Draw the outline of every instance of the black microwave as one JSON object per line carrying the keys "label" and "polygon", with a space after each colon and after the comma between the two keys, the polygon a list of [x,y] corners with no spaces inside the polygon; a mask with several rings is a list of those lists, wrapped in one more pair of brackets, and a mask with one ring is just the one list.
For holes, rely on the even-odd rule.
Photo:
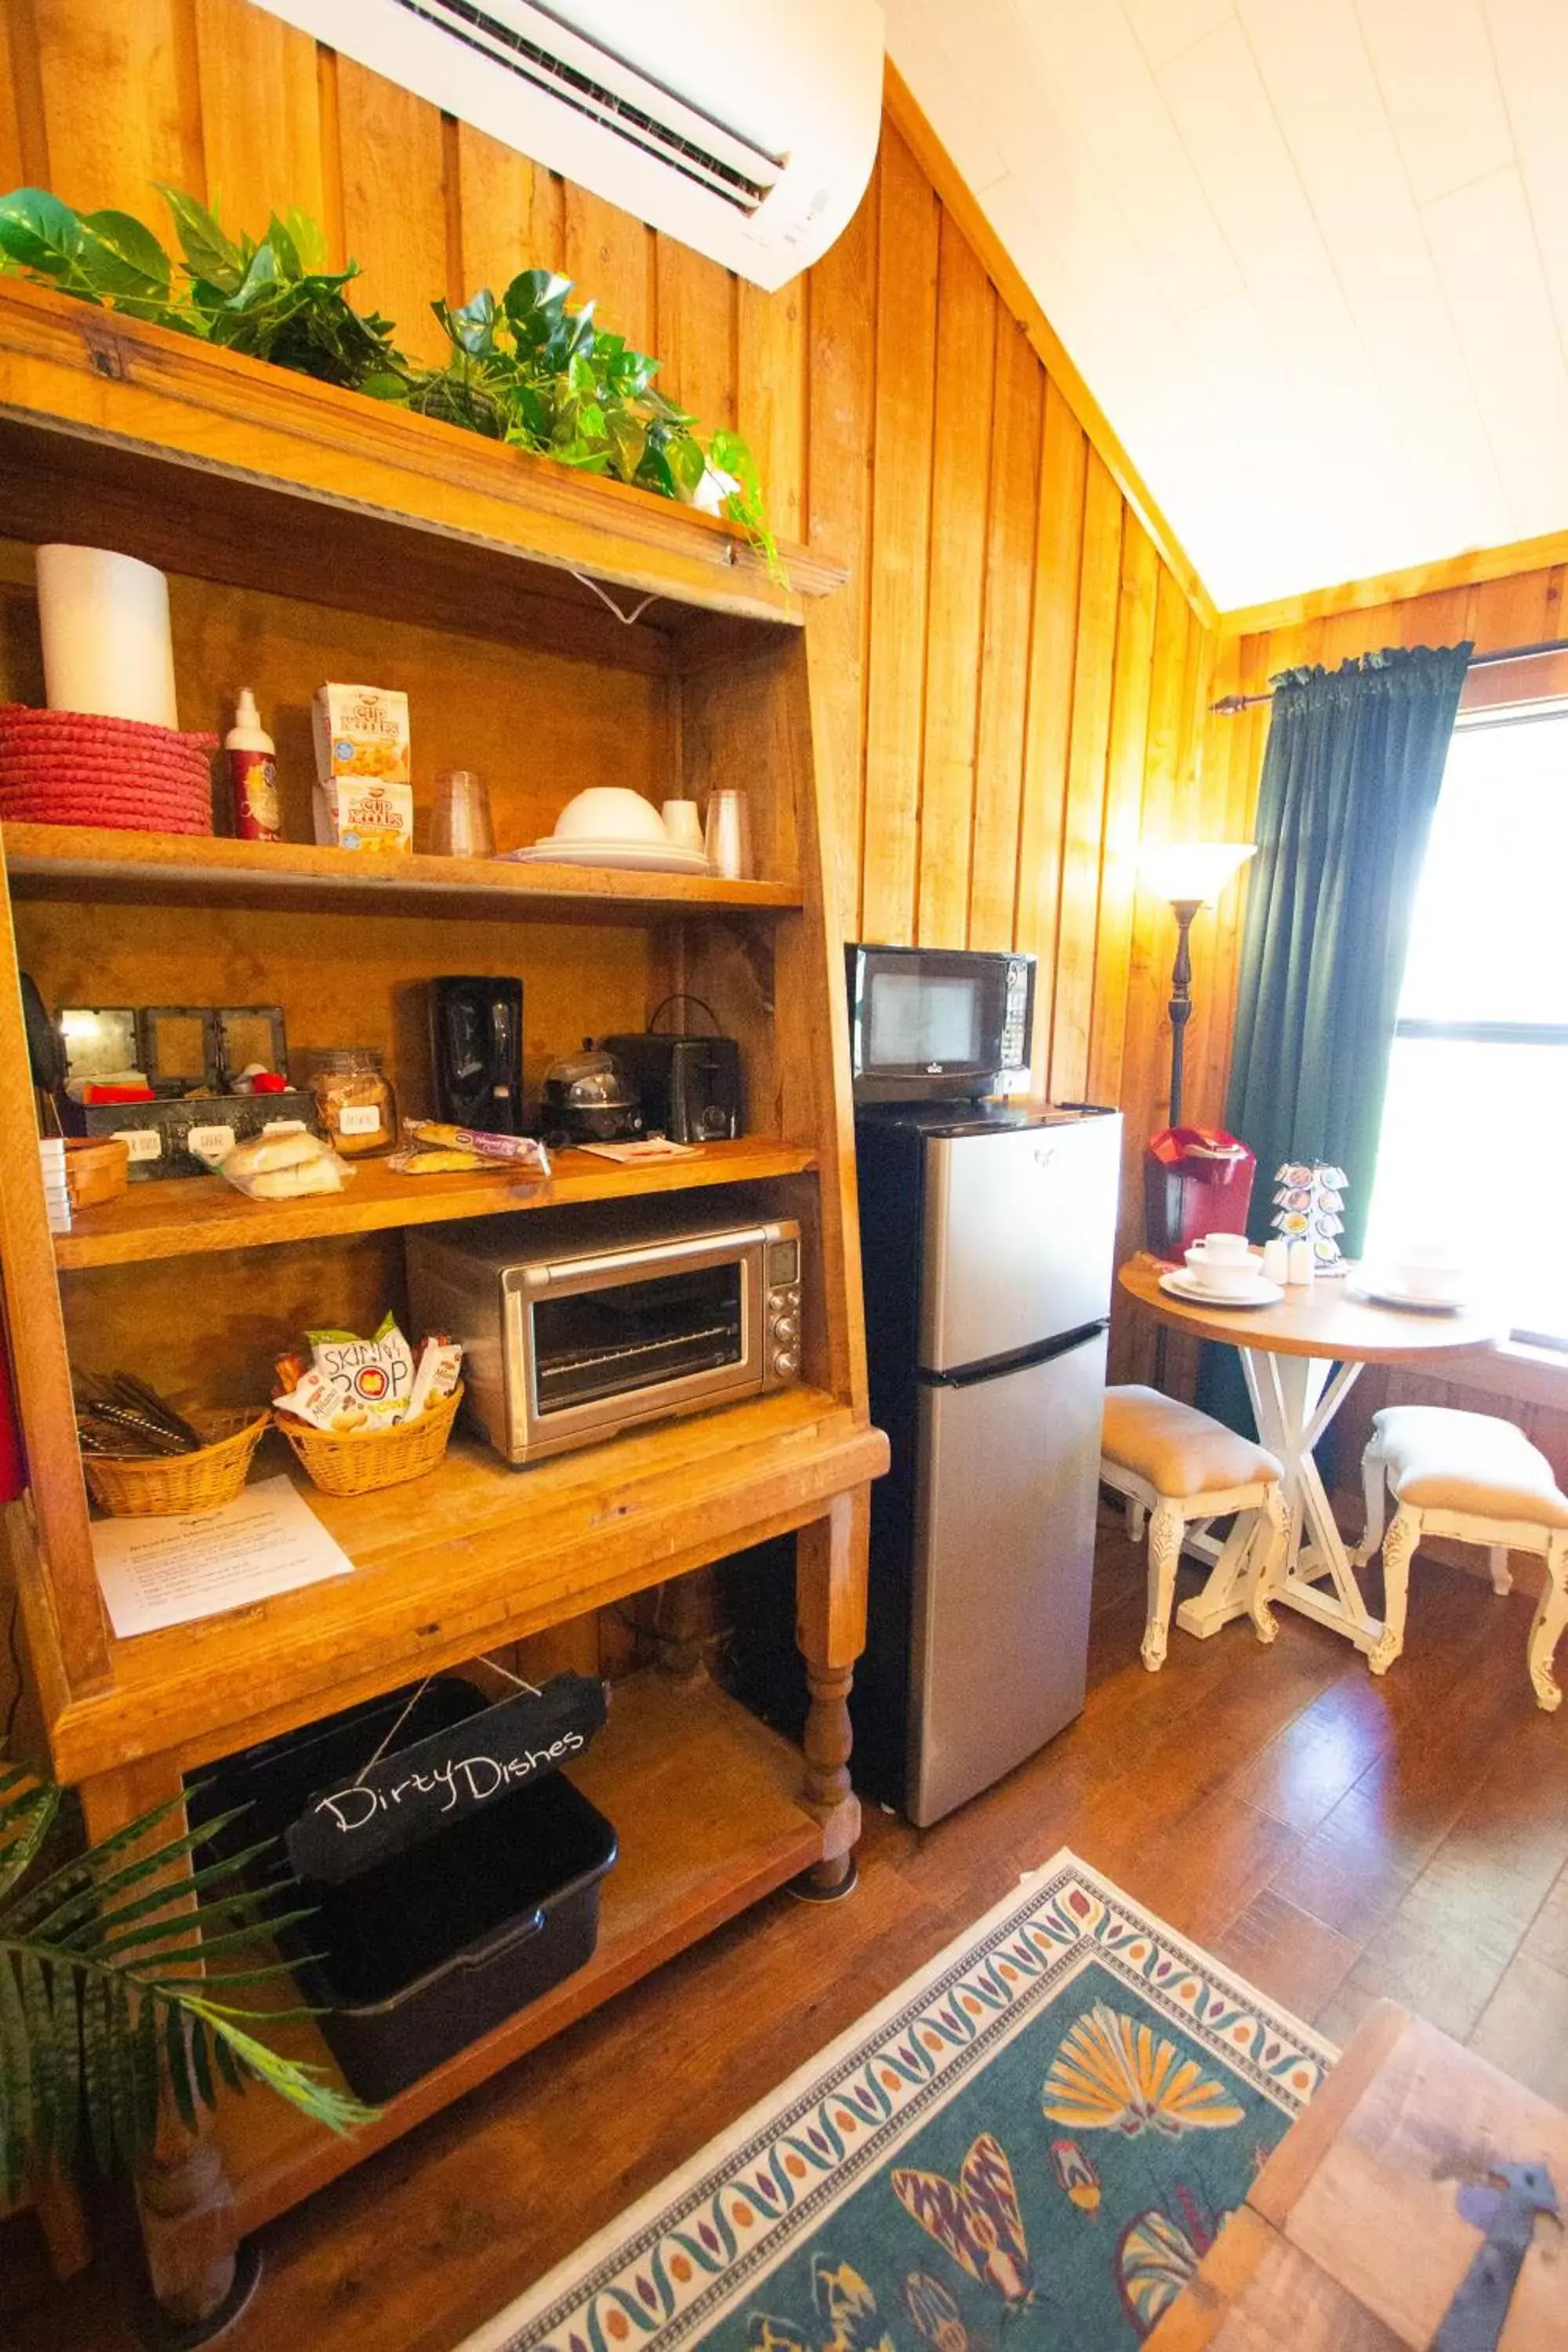
{"label": "black microwave", "polygon": [[1033,955],[852,944],[846,949],[853,1094],[861,1104],[978,1098],[1026,1091],[1029,1079],[1036,961]]}

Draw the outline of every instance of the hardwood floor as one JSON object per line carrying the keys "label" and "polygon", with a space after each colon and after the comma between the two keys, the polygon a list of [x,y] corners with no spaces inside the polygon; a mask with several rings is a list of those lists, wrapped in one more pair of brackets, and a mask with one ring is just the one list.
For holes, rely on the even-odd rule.
{"label": "hardwood floor", "polygon": [[[258,2297],[224,2340],[226,2352],[444,2352],[851,2022],[1063,1843],[1337,2041],[1377,1996],[1389,1993],[1568,2105],[1568,1711],[1550,1718],[1533,1706],[1523,1659],[1531,1601],[1424,1559],[1415,1570],[1406,1655],[1381,1683],[1338,1638],[1283,1610],[1278,1644],[1264,1652],[1239,1623],[1203,1646],[1178,1633],[1157,1677],[1141,1668],[1142,1560],[1107,1517],[1099,1547],[1090,1697],[1083,1717],[1043,1753],[961,1814],[922,1834],[881,1813],[868,1820],[859,1889],[844,1906],[813,1909],[779,1895],[264,2232],[267,2272]],[[133,2352],[121,2250],[63,2291],[46,2285],[26,2217],[0,2231],[0,2340],[16,2352]]]}

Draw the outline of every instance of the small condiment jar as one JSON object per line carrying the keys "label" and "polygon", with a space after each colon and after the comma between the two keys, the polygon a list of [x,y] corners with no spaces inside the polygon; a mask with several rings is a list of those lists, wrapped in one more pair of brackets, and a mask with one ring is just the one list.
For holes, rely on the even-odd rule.
{"label": "small condiment jar", "polygon": [[389,1151],[396,1142],[397,1113],[394,1088],[384,1072],[381,1052],[370,1045],[319,1049],[312,1057],[307,1083],[314,1098],[324,1135],[342,1157],[352,1159]]}

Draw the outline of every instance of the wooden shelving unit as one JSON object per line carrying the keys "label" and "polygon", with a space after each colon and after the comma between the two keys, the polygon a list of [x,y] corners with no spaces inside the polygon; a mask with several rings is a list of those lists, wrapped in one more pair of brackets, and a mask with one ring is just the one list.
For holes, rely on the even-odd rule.
{"label": "wooden shelving unit", "polygon": [[815,1167],[811,1150],[762,1136],[695,1147],[689,1158],[626,1166],[576,1149],[554,1152],[549,1179],[531,1179],[505,1170],[418,1177],[400,1176],[374,1159],[359,1163],[343,1192],[276,1203],[250,1200],[217,1176],[138,1183],[115,1201],[77,1213],[71,1232],[54,1237],[55,1260],[61,1270],[111,1266],[283,1244],[330,1235],[367,1234],[489,1215],[663,1194],[799,1175]]}
{"label": "wooden shelving unit", "polygon": [[[636,1171],[567,1151],[547,1187],[497,1175],[401,1181],[369,1161],[340,1197],[260,1206],[209,1179],[142,1185],[53,1238],[23,1149],[0,1189],[0,1266],[32,1492],[7,1517],[33,1689],[58,1777],[78,1783],[92,1832],[116,1831],[216,1757],[574,1621],[771,1537],[796,1536],[796,1616],[811,1705],[802,1757],[696,1679],[652,1671],[619,1686],[609,1727],[580,1776],[621,1837],[594,1962],[395,2103],[374,2130],[344,2144],[256,2093],[218,2116],[217,2151],[170,2128],[142,2229],[158,2297],[186,2323],[213,2312],[227,2291],[236,2233],[266,2220],[799,1871],[841,1886],[858,1832],[846,1702],[864,1627],[866,1495],[888,1457],[867,1408],[833,831],[815,760],[813,710],[820,691],[809,605],[843,576],[817,553],[786,549],[787,588],[724,523],[40,290],[0,279],[0,549],[13,593],[28,580],[27,540],[65,537],[119,548],[170,570],[182,713],[189,725],[249,682],[277,723],[287,832],[307,832],[308,698],[323,677],[379,677],[410,691],[416,786],[443,763],[484,767],[504,843],[542,837],[571,791],[614,776],[658,798],[740,782],[751,794],[761,882],[738,882],[413,856],[383,866],[331,850],[28,825],[5,827],[0,910],[0,1120],[25,1138],[35,1116],[15,970],[26,969],[51,1003],[279,1003],[295,1048],[364,1038],[384,1051],[405,1111],[428,1099],[428,979],[447,971],[523,973],[527,1078],[583,1035],[638,1027],[673,991],[695,993],[742,1050],[752,1133],[691,1159]],[[802,1226],[802,1385],[656,1425],[516,1474],[466,1435],[425,1481],[342,1503],[301,1488],[353,1562],[352,1573],[264,1604],[128,1641],[111,1635],[100,1600],[71,1406],[71,1365],[130,1364],[193,1402],[252,1398],[307,1322],[365,1328],[403,1293],[402,1231],[421,1223],[709,1189],[724,1216],[792,1215]],[[0,640],[0,698],[42,691],[16,629]],[[301,1475],[272,1438],[261,1465]]]}
{"label": "wooden shelving unit", "polygon": [[357,912],[437,911],[443,914],[603,917],[613,921],[723,911],[753,917],[800,907],[800,890],[795,884],[477,859],[413,855],[384,859],[295,843],[263,844],[224,838],[140,834],[41,824],[7,824],[4,831],[13,898],[153,906],[187,905]]}
{"label": "wooden shelving unit", "polygon": [[[798,1874],[813,1859],[816,1832],[795,1798],[799,1765],[794,1749],[706,1681],[684,1686],[651,1672],[617,1685],[608,1727],[573,1779],[618,1828],[623,1853],[604,1884],[599,1944],[590,1964],[394,2100],[368,2130],[347,2143],[313,2128],[280,2103],[225,2097],[216,2119],[243,2231],[255,2228],[407,2130]],[[318,2030],[308,2025],[276,2028],[271,2037],[292,2056],[337,2071]]]}

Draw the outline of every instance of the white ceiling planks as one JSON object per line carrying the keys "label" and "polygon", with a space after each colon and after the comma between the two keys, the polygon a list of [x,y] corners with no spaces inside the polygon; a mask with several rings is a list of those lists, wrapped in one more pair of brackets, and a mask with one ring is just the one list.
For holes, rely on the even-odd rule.
{"label": "white ceiling planks", "polygon": [[1568,0],[888,0],[889,49],[1222,607],[1231,608],[1568,526]]}

